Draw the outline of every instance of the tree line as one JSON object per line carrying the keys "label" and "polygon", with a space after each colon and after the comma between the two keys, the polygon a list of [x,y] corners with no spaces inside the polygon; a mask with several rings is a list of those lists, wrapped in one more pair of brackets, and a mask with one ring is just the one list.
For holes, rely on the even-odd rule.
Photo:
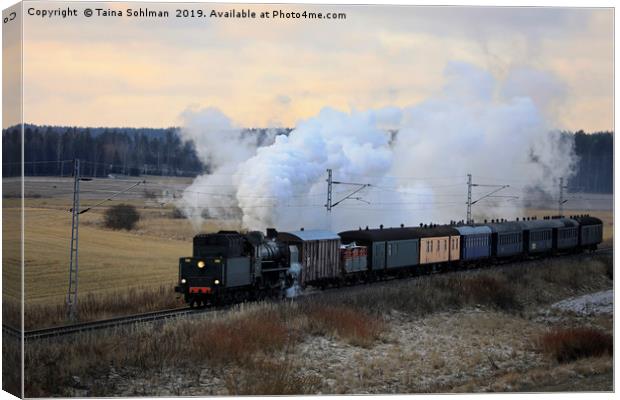
{"label": "tree line", "polygon": [[575,152],[579,158],[575,174],[569,179],[568,184],[569,191],[577,192],[600,193],[613,193],[613,134],[610,132],[600,132],[588,134],[582,131],[577,131],[574,135]]}
{"label": "tree line", "polygon": [[[195,176],[209,171],[209,165],[202,163],[198,156],[193,142],[181,140],[178,128],[159,129],[147,128],[89,128],[25,125],[24,134],[25,175],[69,176],[72,172],[72,159],[79,158],[82,163],[82,174],[86,176],[132,175]],[[574,138],[575,151],[578,158],[576,172],[568,182],[569,190],[596,193],[613,193],[613,134],[609,132],[586,133],[582,131],[563,133]],[[2,136],[3,166],[3,176],[19,176],[21,172],[20,147],[20,131],[18,126],[3,130]],[[243,131],[243,135],[256,135],[258,145],[262,143],[267,130],[254,128]],[[283,129],[279,133],[288,134],[292,129]]]}
{"label": "tree line", "polygon": [[[64,176],[71,175],[73,166],[71,161],[77,157],[81,162],[81,173],[85,176],[103,177],[112,174],[138,176],[136,175],[197,176],[208,168],[199,159],[193,142],[181,140],[176,128],[162,129],[110,128],[87,128],[26,125],[24,131],[24,162],[25,174],[30,176],[43,175]],[[19,147],[20,149],[19,126],[3,130],[3,176],[15,176],[20,174]]]}

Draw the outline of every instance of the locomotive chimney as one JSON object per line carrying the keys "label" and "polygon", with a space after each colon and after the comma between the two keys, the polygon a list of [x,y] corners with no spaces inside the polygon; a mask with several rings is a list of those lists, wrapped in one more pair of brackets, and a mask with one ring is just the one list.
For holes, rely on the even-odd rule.
{"label": "locomotive chimney", "polygon": [[402,228],[404,228],[404,224],[401,223],[400,226]]}
{"label": "locomotive chimney", "polygon": [[299,230],[304,231],[304,227],[300,227],[302,228]]}
{"label": "locomotive chimney", "polygon": [[266,232],[267,234],[267,238],[271,239],[275,239],[277,236],[277,230],[273,228],[267,228]]}
{"label": "locomotive chimney", "polygon": [[382,228],[384,227],[382,223],[380,226],[380,229],[384,229]]}

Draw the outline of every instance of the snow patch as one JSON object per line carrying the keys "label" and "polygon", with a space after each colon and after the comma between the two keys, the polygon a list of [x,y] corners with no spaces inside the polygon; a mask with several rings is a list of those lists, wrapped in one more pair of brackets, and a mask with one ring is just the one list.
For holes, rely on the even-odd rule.
{"label": "snow patch", "polygon": [[564,311],[569,311],[584,315],[603,314],[609,314],[613,313],[613,290],[604,291],[577,297],[569,298],[554,304],[550,307]]}

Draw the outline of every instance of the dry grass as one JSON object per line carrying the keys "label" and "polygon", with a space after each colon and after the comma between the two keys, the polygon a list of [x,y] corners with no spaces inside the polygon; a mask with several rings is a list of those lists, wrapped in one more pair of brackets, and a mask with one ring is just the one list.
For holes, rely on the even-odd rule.
{"label": "dry grass", "polygon": [[287,347],[296,336],[289,333],[284,321],[269,307],[258,307],[252,310],[233,312],[228,318],[220,320],[182,320],[175,324],[156,323],[133,329],[126,329],[116,335],[81,334],[71,338],[71,345],[62,341],[37,341],[29,344],[26,349],[26,396],[32,397],[69,394],[64,391],[71,386],[73,375],[96,376],[109,367],[122,368],[134,368],[141,371],[161,371],[167,368],[192,369],[205,364],[212,366],[232,364],[241,365],[259,355],[271,354]]}
{"label": "dry grass", "polygon": [[[379,314],[388,310],[397,310],[412,315],[421,316],[440,311],[454,310],[469,306],[485,306],[511,312],[521,310],[522,304],[518,301],[515,290],[511,288],[505,277],[500,274],[484,271],[469,274],[463,273],[428,277],[424,277],[403,283],[395,282],[385,285],[363,287],[352,296],[348,295],[341,299],[331,301],[335,303],[340,302],[368,312]],[[339,294],[329,295],[337,297]]]}
{"label": "dry grass", "polygon": [[328,305],[318,305],[316,303],[306,308],[305,312],[308,317],[309,331],[314,334],[337,336],[353,346],[370,347],[381,335],[385,328],[384,321],[376,316],[372,316],[364,312],[349,307]]}
{"label": "dry grass", "polygon": [[[114,292],[105,292],[100,294],[88,293],[80,297],[78,303],[78,313],[79,322],[84,322],[140,313],[183,307],[184,303],[171,285],[157,287],[135,287]],[[24,323],[27,330],[66,324],[66,306],[62,304],[26,304]]]}
{"label": "dry grass", "polygon": [[321,379],[318,377],[298,373],[289,358],[283,360],[252,360],[242,368],[236,370],[226,376],[226,387],[230,395],[288,395],[315,394],[321,386]]}
{"label": "dry grass", "polygon": [[609,288],[612,283],[607,274],[611,256],[607,255],[583,257],[548,259],[522,264],[517,263],[494,268],[422,277],[410,280],[359,286],[348,289],[346,294],[339,292],[328,292],[323,294],[325,304],[340,304],[377,315],[383,315],[392,309],[413,316],[423,316],[441,311],[456,310],[468,307],[484,307],[511,313],[521,313],[530,308],[552,303],[571,296]]}
{"label": "dry grass", "polygon": [[21,362],[21,345],[20,340],[11,336],[3,334],[2,343],[2,389],[12,394],[17,397],[21,397],[21,373],[22,369]]}
{"label": "dry grass", "polygon": [[208,359],[220,363],[234,362],[239,364],[249,362],[256,353],[271,353],[281,350],[298,339],[297,332],[289,330],[284,320],[273,310],[264,309],[241,317],[222,320],[203,326],[199,335],[194,335],[190,337],[187,344],[192,350],[193,357],[200,359]]}
{"label": "dry grass", "polygon": [[464,304],[476,304],[487,305],[505,311],[511,311],[520,310],[522,306],[517,299],[517,294],[515,290],[503,275],[493,275],[488,273],[456,278],[451,277],[443,281],[439,281],[439,285],[445,284],[444,290],[455,292],[461,299]]}
{"label": "dry grass", "polygon": [[592,328],[558,328],[544,334],[540,337],[536,341],[541,351],[547,354],[559,362],[564,363],[576,360],[581,358],[596,357],[613,354],[613,336]]}
{"label": "dry grass", "polygon": [[[168,368],[183,369],[194,369],[200,366],[221,367],[226,366],[241,370],[240,375],[227,382],[234,393],[247,393],[255,390],[272,394],[295,394],[313,391],[318,382],[304,375],[298,375],[287,364],[272,358],[276,355],[286,353],[309,334],[313,334],[312,324],[316,324],[316,319],[295,303],[256,303],[248,306],[240,305],[220,319],[216,316],[206,320],[181,320],[176,323],[157,323],[150,327],[146,326],[109,336],[93,334],[82,334],[71,339],[71,347],[64,341],[34,342],[28,345],[26,351],[26,384],[28,396],[48,396],[52,394],[67,395],[62,390],[71,386],[71,380],[74,375],[97,375],[102,367],[133,368],[143,371],[162,371]],[[357,311],[341,308],[334,315],[345,315],[355,324],[355,330],[347,323],[343,324],[330,320],[322,323],[323,329],[335,332],[345,340],[369,346],[371,338],[368,332],[377,332],[375,328],[360,328],[360,322],[369,323],[375,318],[363,319]],[[261,365],[265,370],[256,370]]]}

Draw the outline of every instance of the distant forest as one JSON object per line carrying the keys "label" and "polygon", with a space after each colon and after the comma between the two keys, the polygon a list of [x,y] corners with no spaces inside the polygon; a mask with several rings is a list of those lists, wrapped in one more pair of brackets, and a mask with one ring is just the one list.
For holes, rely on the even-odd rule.
{"label": "distant forest", "polygon": [[[185,142],[179,137],[178,128],[159,129],[143,128],[86,128],[25,125],[25,175],[40,175],[67,176],[72,174],[71,159],[80,158],[82,166],[82,174],[86,176],[133,175],[195,176],[209,171],[209,165],[204,165],[198,157],[193,142]],[[568,132],[564,134],[574,136],[576,153],[579,158],[576,174],[568,182],[569,190],[596,193],[613,193],[613,134],[609,132],[600,132],[589,134],[580,131],[575,133]],[[19,176],[21,169],[19,155],[19,127],[3,130],[2,137],[3,166],[2,170],[3,176]],[[243,134],[256,134],[258,143],[265,135],[265,129],[247,129]],[[288,134],[291,129],[282,129],[282,133]]]}
{"label": "distant forest", "polygon": [[582,130],[574,134],[575,146],[575,151],[579,159],[576,173],[568,182],[569,191],[573,192],[604,193],[613,193],[613,175],[614,171],[613,148],[613,134],[610,132],[601,132],[586,134]]}

